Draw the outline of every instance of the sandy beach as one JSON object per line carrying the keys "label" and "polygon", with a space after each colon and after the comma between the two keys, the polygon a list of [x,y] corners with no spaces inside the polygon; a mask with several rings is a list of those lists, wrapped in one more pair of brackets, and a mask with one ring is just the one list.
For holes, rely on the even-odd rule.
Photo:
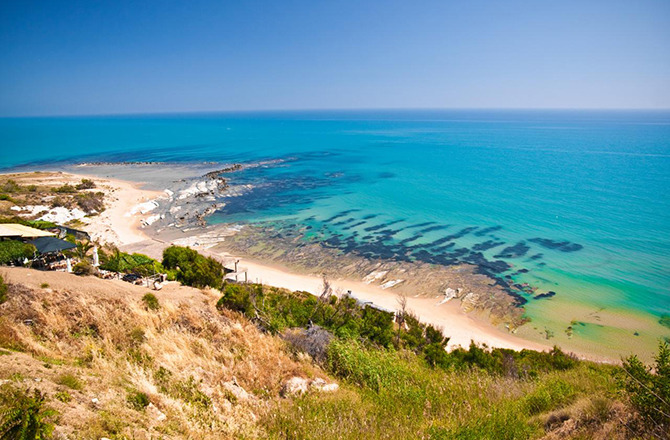
{"label": "sandy beach", "polygon": [[[97,242],[112,244],[127,252],[140,252],[160,260],[163,249],[173,244],[188,245],[207,255],[218,259],[231,268],[234,260],[239,260],[240,281],[246,276],[250,282],[257,282],[296,291],[304,291],[319,295],[322,284],[322,274],[300,272],[285,265],[242,256],[222,250],[216,244],[226,239],[226,235],[236,234],[235,228],[221,230],[216,228],[156,228],[147,226],[164,211],[156,208],[154,201],[164,204],[171,197],[169,192],[157,190],[161,185],[154,182],[132,182],[124,179],[137,174],[127,167],[122,167],[123,179],[108,176],[109,169],[105,167],[105,176],[67,172],[52,172],[44,174],[40,183],[52,185],[72,184],[85,179],[92,179],[96,184],[96,190],[104,193],[106,209],[98,215],[81,218],[82,226]],[[407,293],[408,289],[365,282],[340,276],[330,276],[330,281],[335,292],[342,294],[349,292],[361,302],[368,302],[385,310],[394,311],[399,307],[400,291],[404,291],[408,309],[419,317],[421,321],[438,326],[450,339],[447,348],[468,347],[471,341],[493,347],[515,349],[550,350],[553,344],[523,338],[492,324],[485,314],[463,310],[460,299],[445,300],[445,295],[422,295]],[[576,350],[576,355],[597,361],[616,362],[614,358],[589,351]]]}

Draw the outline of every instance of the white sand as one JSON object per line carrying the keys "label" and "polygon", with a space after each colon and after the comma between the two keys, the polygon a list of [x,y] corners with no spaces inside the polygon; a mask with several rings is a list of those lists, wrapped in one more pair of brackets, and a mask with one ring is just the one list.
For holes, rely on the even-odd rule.
{"label": "white sand", "polygon": [[91,235],[93,239],[106,243],[111,243],[118,246],[145,240],[149,238],[142,230],[142,222],[150,216],[143,215],[148,213],[156,207],[156,200],[166,196],[164,192],[151,190],[141,189],[138,184],[115,179],[103,179],[94,176],[76,175],[78,179],[85,178],[92,179],[106,194],[105,198],[106,208],[102,213],[96,216],[83,219],[87,224],[85,228]]}

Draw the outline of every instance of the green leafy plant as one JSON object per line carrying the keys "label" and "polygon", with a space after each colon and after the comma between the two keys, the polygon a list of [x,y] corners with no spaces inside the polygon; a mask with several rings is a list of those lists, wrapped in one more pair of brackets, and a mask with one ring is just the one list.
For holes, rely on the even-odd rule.
{"label": "green leafy plant", "polygon": [[45,396],[36,388],[31,394],[29,390],[23,391],[4,384],[0,390],[0,440],[39,440],[51,438],[54,427],[54,422],[57,412],[45,405]]}
{"label": "green leafy plant", "polygon": [[173,269],[177,270],[176,276],[177,280],[183,284],[200,288],[209,286],[217,289],[221,288],[223,281],[223,264],[210,257],[206,257],[200,254],[196,251],[187,247],[171,246],[164,250],[162,266],[168,269]]}
{"label": "green leafy plant", "polygon": [[1,304],[7,301],[7,297],[9,288],[7,284],[6,284],[2,275],[0,273],[0,304]]}
{"label": "green leafy plant", "polygon": [[33,257],[36,249],[33,245],[14,240],[8,240],[4,241],[0,241],[0,264],[7,264],[19,262],[24,259]]}
{"label": "green leafy plant", "polygon": [[77,377],[72,374],[68,373],[64,373],[56,379],[56,383],[67,387],[74,390],[80,390],[83,388],[83,384],[81,382]]}
{"label": "green leafy plant", "polygon": [[631,402],[643,417],[648,427],[654,431],[670,433],[670,346],[666,341],[659,343],[659,350],[655,358],[655,364],[653,368],[644,364],[634,355],[627,358],[623,361],[623,368],[624,374],[620,381]]}
{"label": "green leafy plant", "polygon": [[148,310],[152,310],[155,311],[160,309],[160,305],[158,299],[155,295],[151,293],[148,293],[143,296],[142,300],[145,306]]}
{"label": "green leafy plant", "polygon": [[150,403],[149,397],[144,393],[134,389],[128,390],[127,401],[128,405],[136,410],[141,411],[145,409]]}

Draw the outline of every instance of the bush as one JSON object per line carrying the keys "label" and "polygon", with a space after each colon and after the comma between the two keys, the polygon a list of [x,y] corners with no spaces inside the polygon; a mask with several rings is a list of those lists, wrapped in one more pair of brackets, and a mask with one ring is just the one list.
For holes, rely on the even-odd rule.
{"label": "bush", "polygon": [[246,314],[253,310],[253,305],[251,299],[251,291],[245,286],[226,283],[223,288],[224,294],[217,303],[217,308],[221,309],[223,307]]}
{"label": "bush", "polygon": [[52,188],[52,191],[56,193],[69,194],[76,193],[77,189],[73,186],[68,184],[66,184],[60,187],[56,187]]}
{"label": "bush", "polygon": [[0,273],[0,304],[1,304],[7,301],[8,286],[5,282],[3,277]]}
{"label": "bush", "polygon": [[79,379],[75,376],[69,373],[65,373],[60,376],[56,379],[56,383],[67,387],[71,389],[77,390],[81,390],[83,387],[83,385]]}
{"label": "bush", "polygon": [[155,311],[161,308],[158,300],[156,296],[152,293],[148,293],[143,296],[142,300],[145,306],[148,310],[152,310]]}
{"label": "bush", "polygon": [[88,261],[82,261],[78,263],[73,267],[73,273],[77,275],[87,276],[90,275],[94,275],[98,272],[96,268]]}
{"label": "bush", "polygon": [[0,264],[7,264],[20,262],[24,259],[33,257],[37,249],[33,245],[14,240],[7,240],[5,241],[0,241]]}
{"label": "bush", "polygon": [[159,262],[143,254],[135,253],[131,255],[117,249],[111,255],[100,252],[101,263],[100,268],[106,270],[123,273],[135,273],[141,276],[148,276],[163,272],[163,267]]}
{"label": "bush", "polygon": [[127,400],[129,406],[136,410],[141,411],[145,409],[150,403],[149,397],[144,393],[137,390],[132,389],[128,391]]}
{"label": "bush", "polygon": [[16,201],[10,196],[6,194],[0,194],[0,201],[8,201],[14,203],[16,203]]}
{"label": "bush", "polygon": [[96,185],[93,180],[89,179],[82,179],[80,183],[76,185],[76,189],[79,190],[89,189],[96,188]]}
{"label": "bush", "polygon": [[57,413],[52,409],[44,405],[45,397],[39,390],[35,389],[32,394],[28,390],[24,391],[19,390],[5,383],[0,389],[0,440],[22,440],[45,439],[51,438],[54,427],[53,423]]}
{"label": "bush", "polygon": [[177,269],[177,278],[182,284],[200,288],[209,286],[213,288],[220,289],[223,284],[223,277],[224,273],[222,264],[211,257],[205,257],[196,251],[186,247],[175,246],[171,246],[163,251],[163,266],[167,269]]}
{"label": "bush", "polygon": [[623,361],[624,376],[619,380],[628,395],[632,404],[640,413],[651,430],[665,433],[670,432],[670,347],[667,342],[660,342],[659,351],[655,358],[655,365],[653,369],[645,365],[634,354]]}
{"label": "bush", "polygon": [[315,324],[307,329],[298,328],[285,331],[282,336],[294,349],[308,354],[316,361],[323,365],[326,362],[328,347],[333,338],[333,334]]}
{"label": "bush", "polygon": [[66,391],[60,391],[56,393],[55,393],[54,397],[58,400],[64,403],[66,403],[70,402],[72,398],[70,394]]}
{"label": "bush", "polygon": [[0,187],[0,191],[4,192],[5,193],[17,193],[21,191],[21,187],[14,180],[10,179],[3,183]]}
{"label": "bush", "polygon": [[104,201],[104,194],[101,192],[92,193],[89,192],[85,193],[76,195],[76,202],[79,207],[88,214],[93,213],[99,213],[105,210]]}

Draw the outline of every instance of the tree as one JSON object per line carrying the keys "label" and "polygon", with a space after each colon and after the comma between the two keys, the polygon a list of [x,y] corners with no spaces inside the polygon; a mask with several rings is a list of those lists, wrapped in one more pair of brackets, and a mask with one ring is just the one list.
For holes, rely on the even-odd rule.
{"label": "tree", "polygon": [[655,358],[655,364],[654,368],[647,366],[634,355],[629,357],[623,361],[623,368],[625,375],[621,382],[633,405],[639,412],[652,432],[665,433],[670,432],[670,347],[667,342],[660,342],[659,351]]}
{"label": "tree", "polygon": [[396,323],[398,326],[396,340],[396,347],[400,347],[400,339],[402,328],[405,323],[405,318],[407,311],[407,299],[405,295],[401,293],[398,293],[397,297],[397,301],[400,308],[396,311]]}

